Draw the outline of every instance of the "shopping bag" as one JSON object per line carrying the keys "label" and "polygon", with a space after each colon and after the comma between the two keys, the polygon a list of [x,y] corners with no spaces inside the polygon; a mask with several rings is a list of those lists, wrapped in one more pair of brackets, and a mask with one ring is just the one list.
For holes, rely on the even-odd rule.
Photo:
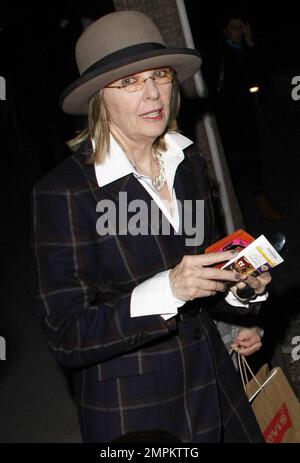
{"label": "shopping bag", "polygon": [[[267,443],[300,443],[300,404],[282,370],[280,367],[275,367],[270,372],[267,364],[262,366],[255,376],[244,357],[240,356],[238,358],[239,368],[247,397],[251,405],[264,438]],[[249,380],[249,374],[252,379]]]}

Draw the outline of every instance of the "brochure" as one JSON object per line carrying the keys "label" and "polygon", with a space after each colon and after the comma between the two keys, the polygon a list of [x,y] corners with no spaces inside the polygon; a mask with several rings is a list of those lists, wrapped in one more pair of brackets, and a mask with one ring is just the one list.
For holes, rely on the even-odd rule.
{"label": "brochure", "polygon": [[255,276],[272,269],[284,261],[283,259],[263,234],[253,241],[246,247],[239,252],[239,254],[222,266],[222,269],[230,269],[242,274],[251,274]]}

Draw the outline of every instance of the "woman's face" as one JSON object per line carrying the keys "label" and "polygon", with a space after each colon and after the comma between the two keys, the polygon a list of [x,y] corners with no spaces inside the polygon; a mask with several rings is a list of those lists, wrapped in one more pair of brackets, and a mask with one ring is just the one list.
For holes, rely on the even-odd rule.
{"label": "woman's face", "polygon": [[133,82],[137,79],[147,79],[144,84],[141,90],[129,93],[125,88],[104,88],[104,99],[109,115],[109,120],[111,128],[116,134],[122,137],[123,141],[136,142],[146,142],[153,143],[156,138],[163,133],[167,125],[169,114],[170,103],[172,88],[172,82],[160,85],[149,76],[159,75],[154,73],[162,72],[158,69],[154,69],[138,73],[116,81],[110,84],[116,86],[121,85],[125,82]]}
{"label": "woman's face", "polygon": [[243,23],[242,19],[238,18],[232,18],[228,23],[224,31],[228,38],[234,42],[239,43],[243,39],[244,31]]}

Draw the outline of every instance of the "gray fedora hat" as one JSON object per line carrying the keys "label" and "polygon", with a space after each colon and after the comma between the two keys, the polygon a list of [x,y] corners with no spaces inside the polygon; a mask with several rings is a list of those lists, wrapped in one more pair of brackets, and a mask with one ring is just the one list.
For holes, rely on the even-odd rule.
{"label": "gray fedora hat", "polygon": [[76,43],[76,62],[81,76],[65,89],[60,98],[60,105],[63,111],[70,114],[88,114],[89,99],[102,88],[116,80],[134,73],[153,68],[169,66],[175,69],[179,82],[183,82],[194,74],[199,69],[201,62],[200,53],[194,49],[184,48],[167,48],[158,29],[149,17],[140,12],[131,10],[115,12],[102,17],[91,24],[82,34]]}

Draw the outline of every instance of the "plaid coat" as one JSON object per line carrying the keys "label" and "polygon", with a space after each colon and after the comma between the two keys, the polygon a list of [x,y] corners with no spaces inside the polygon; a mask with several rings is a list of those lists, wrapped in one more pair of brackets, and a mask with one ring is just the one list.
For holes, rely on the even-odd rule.
{"label": "plaid coat", "polygon": [[161,221],[157,233],[136,236],[119,234],[100,236],[96,230],[96,222],[100,215],[96,210],[97,202],[104,199],[112,200],[118,210],[120,192],[127,192],[128,203],[134,199],[142,199],[150,205],[151,198],[135,177],[131,174],[100,188],[97,183],[93,166],[86,164],[91,146],[88,142],[79,152],[64,161],[36,185],[33,192],[34,247],[38,274],[38,315],[45,331],[49,348],[59,363],[72,370],[75,398],[78,406],[84,441],[89,442],[108,442],[127,432],[157,428],[167,430],[184,442],[256,442],[262,439],[251,409],[246,400],[236,372],[209,313],[226,311],[226,304],[217,298],[199,299],[186,303],[182,310],[186,313],[199,312],[193,317],[182,320],[177,317],[166,321],[159,315],[130,318],[129,310],[131,294],[135,286],[159,272],[173,267],[187,254],[201,253],[214,239],[214,227],[211,203],[204,174],[204,162],[197,151],[187,148],[184,159],[177,169],[174,183],[177,199],[205,199],[205,236],[201,246],[186,246],[184,231],[182,235],[172,232],[168,235],[162,234]]}

